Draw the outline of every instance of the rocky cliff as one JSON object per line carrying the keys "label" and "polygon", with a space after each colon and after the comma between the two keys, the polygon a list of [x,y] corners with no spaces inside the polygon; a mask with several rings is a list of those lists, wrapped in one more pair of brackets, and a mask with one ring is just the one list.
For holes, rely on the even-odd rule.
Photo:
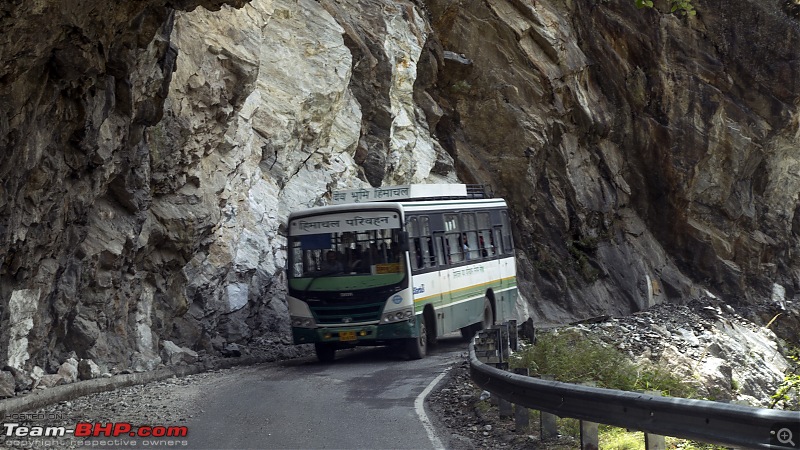
{"label": "rocky cliff", "polygon": [[[522,287],[536,321],[551,322],[637,311],[659,302],[680,303],[712,293],[733,305],[768,304],[757,311],[767,320],[790,301],[800,287],[800,197],[800,111],[800,21],[794,1],[695,1],[698,15],[689,18],[654,9],[636,10],[632,2],[491,0],[469,2],[348,0],[149,1],[97,6],[92,2],[8,2],[0,7],[0,106],[0,357],[10,367],[54,369],[71,352],[116,368],[149,369],[160,363],[161,342],[169,340],[197,350],[215,351],[228,341],[269,348],[287,340],[286,308],[282,297],[285,254],[282,226],[289,210],[326,202],[331,189],[357,186],[456,181],[487,184],[512,206]],[[791,308],[780,321],[799,320]]]}

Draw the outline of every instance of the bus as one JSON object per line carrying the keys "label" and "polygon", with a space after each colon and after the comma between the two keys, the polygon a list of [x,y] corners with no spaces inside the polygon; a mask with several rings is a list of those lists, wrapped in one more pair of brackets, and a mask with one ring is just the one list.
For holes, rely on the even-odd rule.
{"label": "bus", "polygon": [[497,322],[514,318],[517,290],[514,250],[507,205],[504,200],[486,195],[483,187],[461,184],[413,184],[401,186],[370,188],[333,192],[331,204],[289,214],[287,232],[288,242],[287,299],[294,344],[313,344],[320,362],[332,362],[338,349],[367,345],[403,345],[410,359],[422,359],[439,336],[459,330],[466,339]]}

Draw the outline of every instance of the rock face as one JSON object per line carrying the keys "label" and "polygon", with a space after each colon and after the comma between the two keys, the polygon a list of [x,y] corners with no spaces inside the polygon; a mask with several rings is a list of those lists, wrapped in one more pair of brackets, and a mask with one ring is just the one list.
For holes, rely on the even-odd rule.
{"label": "rock face", "polygon": [[[670,372],[692,388],[698,397],[721,401],[737,401],[759,407],[769,407],[772,395],[780,384],[789,365],[782,355],[779,340],[773,331],[768,328],[754,325],[730,305],[720,304],[718,300],[706,299],[690,301],[687,305],[660,304],[648,310],[620,318],[612,318],[596,324],[579,324],[574,327],[580,331],[590,334],[615,347],[635,361],[652,363],[662,367],[669,367]],[[795,315],[800,308],[794,306],[789,310]]]}
{"label": "rock face", "polygon": [[[228,342],[284,341],[289,328],[283,298],[285,247],[282,224],[290,210],[327,202],[330,189],[418,182],[485,183],[510,202],[515,222],[521,285],[538,322],[639,311],[659,302],[685,302],[709,290],[728,302],[783,304],[800,289],[798,167],[800,75],[798,17],[781,3],[746,0],[704,2],[693,19],[653,10],[636,10],[631,2],[489,0],[484,2],[343,0],[147,1],[101,7],[83,1],[65,8],[58,2],[10,2],[0,7],[0,56],[0,324],[0,360],[11,367],[55,372],[71,353],[107,368],[156,368],[165,340],[194,351],[212,351]],[[790,335],[797,324],[775,324]]]}
{"label": "rock face", "polygon": [[[169,297],[166,308],[176,311],[173,297],[153,286],[173,286],[180,270],[163,276],[146,268],[179,263],[180,254],[170,261],[149,260],[146,244],[142,244],[141,233],[151,207],[149,148],[143,140],[144,129],[160,122],[177,51],[170,41],[174,11],[163,1],[124,2],[112,6],[90,2],[4,2],[0,9],[0,53],[3,63],[0,74],[0,236],[0,356],[12,367],[44,366],[53,373],[70,350],[107,362],[126,359],[132,351],[149,351],[147,327],[155,318],[147,303]],[[243,0],[180,1],[170,3],[171,7],[190,11],[200,5],[216,11],[225,3],[241,8]]]}
{"label": "rock face", "polygon": [[[634,11],[630,3],[489,1],[459,5],[446,1],[428,1],[432,24],[443,47],[472,60],[467,74],[460,66],[434,90],[450,105],[437,127],[437,137],[449,136],[447,148],[461,164],[457,167],[477,181],[491,181],[498,193],[511,200],[515,210],[528,290],[545,302],[534,302],[541,315],[552,317],[637,311],[657,301],[696,298],[705,287],[735,303],[769,299],[774,285],[779,285],[790,299],[798,287],[797,233],[798,189],[797,157],[798,133],[798,43],[800,28],[797,18],[784,13],[777,2],[712,2],[703,4],[696,18],[685,19],[653,10]],[[776,30],[758,33],[748,40],[746,30]]]}

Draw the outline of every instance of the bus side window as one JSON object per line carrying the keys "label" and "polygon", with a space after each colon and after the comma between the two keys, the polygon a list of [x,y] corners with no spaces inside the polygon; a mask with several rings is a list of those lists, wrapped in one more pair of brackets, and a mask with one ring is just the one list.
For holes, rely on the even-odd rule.
{"label": "bus side window", "polygon": [[497,245],[497,253],[499,254],[503,254],[504,252],[503,242],[502,235],[502,231],[500,227],[496,227],[493,231],[493,245]]}
{"label": "bus side window", "polygon": [[485,258],[490,257],[495,255],[493,246],[491,246],[491,218],[489,212],[477,212],[478,238],[478,244],[481,257]]}
{"label": "bus side window", "polygon": [[416,237],[412,239],[413,243],[410,247],[412,265],[412,269],[419,269],[423,268],[423,258],[422,249],[420,243],[420,238]]}
{"label": "bus side window", "polygon": [[434,267],[436,264],[436,260],[432,242],[430,226],[430,221],[428,216],[420,216],[420,233],[421,239],[422,261],[424,267]]}
{"label": "bus side window", "polygon": [[456,263],[460,262],[464,260],[463,248],[463,244],[460,233],[453,233],[447,235],[446,240],[446,244],[448,247],[448,254],[450,258],[450,263]]}
{"label": "bus side window", "polygon": [[426,255],[427,257],[426,267],[436,267],[437,263],[437,258],[434,249],[433,239],[430,237],[423,238],[425,239],[427,251]]}
{"label": "bus side window", "polygon": [[440,255],[439,259],[442,265],[447,265],[451,264],[451,260],[450,255],[449,246],[444,235],[438,234],[435,239],[436,243],[436,247],[438,255]]}
{"label": "bus side window", "polygon": [[444,237],[444,254],[447,260],[447,264],[452,264],[460,262],[463,260],[463,244],[459,230],[459,218],[458,214],[451,214],[445,213],[443,215],[445,236]]}
{"label": "bus side window", "polygon": [[480,258],[479,243],[476,231],[469,231],[463,234],[464,244],[464,250],[466,259],[471,260],[476,260]]}
{"label": "bus side window", "polygon": [[408,218],[407,225],[407,229],[410,242],[409,248],[411,264],[413,271],[422,267],[422,255],[419,236],[420,234],[418,217],[414,216]]}
{"label": "bus side window", "polygon": [[462,237],[462,244],[464,256],[467,260],[475,260],[480,258],[480,253],[478,247],[476,213],[461,213]]}
{"label": "bus side window", "polygon": [[495,255],[493,245],[491,245],[491,232],[488,230],[481,230],[479,233],[479,245],[482,257],[489,257]]}
{"label": "bus side window", "polygon": [[504,253],[508,253],[509,254],[513,253],[513,243],[511,235],[511,227],[508,212],[504,210],[501,213],[501,220],[503,231],[502,241]]}

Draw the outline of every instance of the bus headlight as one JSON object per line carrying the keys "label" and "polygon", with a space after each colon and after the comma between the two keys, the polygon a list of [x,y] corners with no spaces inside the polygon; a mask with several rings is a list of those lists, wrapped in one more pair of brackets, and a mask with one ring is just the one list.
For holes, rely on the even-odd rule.
{"label": "bus headlight", "polygon": [[303,317],[291,316],[291,326],[298,328],[316,328],[316,324],[314,319],[309,317]]}
{"label": "bus headlight", "polygon": [[381,319],[381,323],[387,324],[388,323],[393,323],[410,319],[414,316],[414,312],[412,308],[403,309],[389,312],[383,314]]}

